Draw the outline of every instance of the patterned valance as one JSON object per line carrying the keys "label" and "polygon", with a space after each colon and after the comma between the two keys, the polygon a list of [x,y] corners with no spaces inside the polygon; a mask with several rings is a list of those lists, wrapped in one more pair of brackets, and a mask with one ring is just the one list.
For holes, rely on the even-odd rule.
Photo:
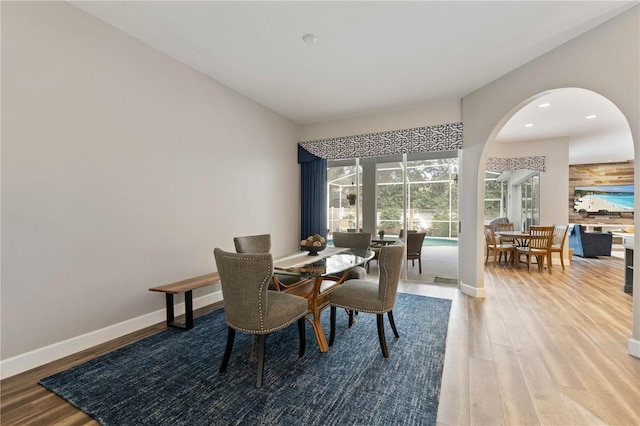
{"label": "patterned valance", "polygon": [[526,169],[545,172],[545,156],[536,156],[534,157],[527,157],[505,158],[490,157],[487,159],[485,169],[491,171],[495,171],[500,172]]}
{"label": "patterned valance", "polygon": [[310,153],[318,157],[332,160],[383,156],[407,153],[457,150],[462,148],[462,123],[451,123],[442,125],[381,132],[362,135],[340,137],[303,142],[299,144]]}

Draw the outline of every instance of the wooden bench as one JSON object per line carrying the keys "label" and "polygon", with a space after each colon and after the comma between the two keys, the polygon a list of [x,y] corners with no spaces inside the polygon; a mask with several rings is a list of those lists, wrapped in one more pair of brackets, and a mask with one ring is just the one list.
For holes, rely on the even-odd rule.
{"label": "wooden bench", "polygon": [[[193,328],[193,309],[192,290],[216,283],[220,280],[219,273],[213,273],[161,286],[150,288],[149,291],[152,291],[165,293],[166,298],[167,326],[187,330]],[[182,293],[185,293],[185,322],[181,324],[175,321],[174,312],[174,295]]]}

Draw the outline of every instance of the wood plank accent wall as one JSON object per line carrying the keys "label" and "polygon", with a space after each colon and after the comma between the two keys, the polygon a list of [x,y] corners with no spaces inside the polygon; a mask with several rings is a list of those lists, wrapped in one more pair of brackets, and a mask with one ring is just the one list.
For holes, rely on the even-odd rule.
{"label": "wood plank accent wall", "polygon": [[569,223],[596,224],[619,224],[628,226],[634,224],[634,213],[623,213],[619,216],[595,216],[592,214],[574,212],[574,188],[578,186],[632,184],[634,183],[634,162],[623,162],[619,163],[606,163],[575,165],[569,165]]}

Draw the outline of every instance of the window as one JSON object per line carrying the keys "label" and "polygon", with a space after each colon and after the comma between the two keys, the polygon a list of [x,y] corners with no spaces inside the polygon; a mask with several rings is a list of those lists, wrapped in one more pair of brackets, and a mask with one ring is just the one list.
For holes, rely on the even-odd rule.
{"label": "window", "polygon": [[360,180],[361,168],[357,166],[355,160],[341,161],[329,162],[327,177],[328,183],[328,229],[330,233],[338,231],[345,232],[350,229],[357,229],[358,218],[362,216],[358,210],[362,204],[357,198],[362,193],[358,189]]}
{"label": "window", "polygon": [[488,171],[485,174],[485,197],[484,199],[485,211],[484,215],[486,224],[497,218],[504,217],[508,217],[507,209],[508,191],[508,182],[500,178],[501,173]]}
{"label": "window", "polygon": [[[426,232],[428,236],[451,238],[457,238],[458,222],[457,206],[458,202],[457,172],[458,168],[457,153],[448,152],[434,152],[353,160],[330,161],[328,167],[328,185],[329,197],[328,228],[331,232],[352,229],[362,229],[375,235],[380,230],[384,230],[386,235],[398,235],[400,230],[404,228]],[[358,203],[354,206],[350,205],[346,198],[346,194],[358,194]]]}

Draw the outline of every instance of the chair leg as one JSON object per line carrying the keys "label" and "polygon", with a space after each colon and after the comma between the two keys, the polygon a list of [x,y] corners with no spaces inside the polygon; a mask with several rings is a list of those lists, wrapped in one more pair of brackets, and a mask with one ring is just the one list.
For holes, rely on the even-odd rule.
{"label": "chair leg", "polygon": [[234,342],[235,334],[235,329],[228,327],[227,341],[226,346],[221,365],[219,371],[221,373],[225,372],[231,355]]}
{"label": "chair leg", "polygon": [[387,358],[389,357],[384,330],[384,327],[383,314],[376,314],[377,318],[377,327],[379,340],[382,352],[384,357]]}
{"label": "chair leg", "polygon": [[329,343],[328,341],[329,346],[332,346],[334,342],[335,337],[336,321],[336,307],[331,305],[330,310],[330,330]]}
{"label": "chair leg", "polygon": [[354,322],[353,318],[354,312],[353,310],[349,310],[348,313],[348,325],[349,329],[353,324]]}
{"label": "chair leg", "polygon": [[560,255],[560,260],[563,271],[565,270],[565,268],[563,256],[563,252],[561,250]]}
{"label": "chair leg", "polygon": [[420,275],[422,273],[421,258],[418,259],[419,263],[419,271]]}
{"label": "chair leg", "polygon": [[256,385],[257,389],[262,387],[264,366],[264,359],[265,351],[266,335],[262,334],[263,335],[258,335],[258,349],[257,353],[258,363],[257,378]]}
{"label": "chair leg", "polygon": [[552,272],[551,257],[552,256],[543,256],[543,263],[546,257],[546,260],[549,274],[553,273]]}
{"label": "chair leg", "polygon": [[396,326],[394,320],[392,311],[389,311],[388,313],[388,317],[391,327],[396,338],[398,338],[400,337],[396,328]]}
{"label": "chair leg", "polygon": [[306,345],[305,323],[305,318],[303,315],[298,321],[299,343],[299,357],[303,357],[305,353]]}

